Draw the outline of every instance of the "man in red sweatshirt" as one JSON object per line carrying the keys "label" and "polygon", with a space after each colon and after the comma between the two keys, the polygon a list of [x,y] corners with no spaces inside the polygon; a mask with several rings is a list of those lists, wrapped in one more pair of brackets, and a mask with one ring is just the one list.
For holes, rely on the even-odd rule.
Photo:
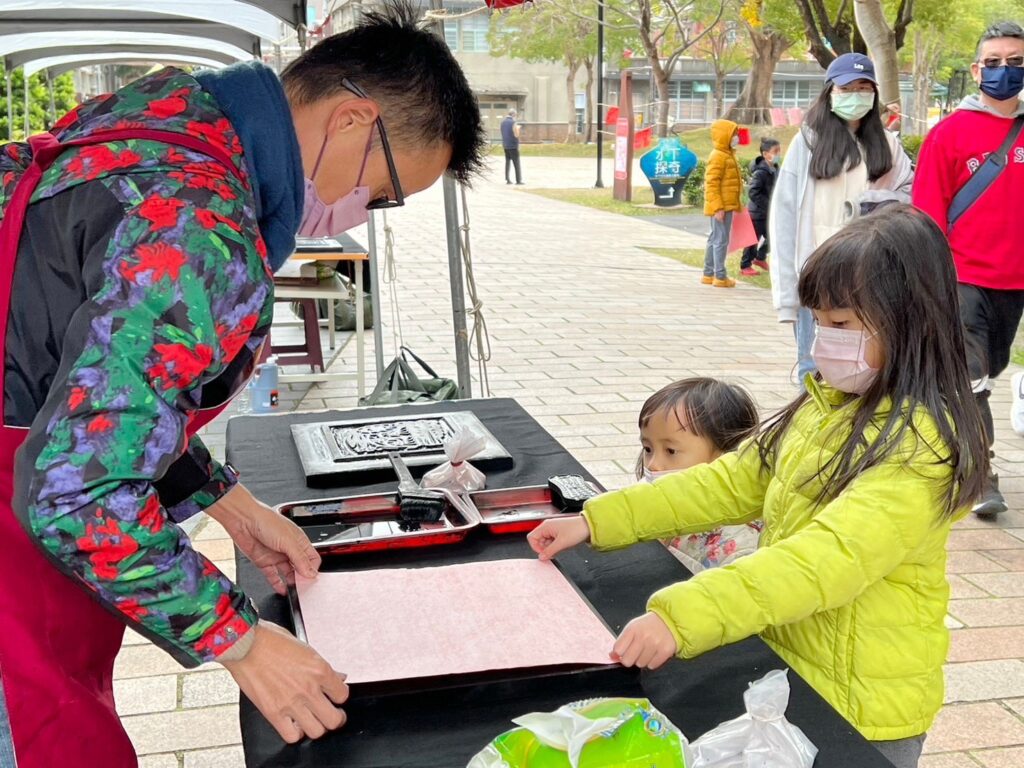
{"label": "man in red sweatshirt", "polygon": [[[990,27],[980,40],[972,72],[982,94],[965,98],[957,110],[931,130],[922,146],[913,187],[913,203],[932,216],[949,238],[958,274],[960,310],[968,341],[967,357],[974,389],[987,427],[990,444],[994,441],[994,426],[988,400],[993,379],[1008,366],[1014,337],[1024,309],[1024,265],[1019,246],[1024,234],[1024,219],[1016,202],[1024,185],[1024,131],[1010,149],[1006,166],[950,229],[948,222],[952,200],[989,155],[1001,147],[1024,108],[1019,96],[1024,84],[1024,29],[1014,22],[1001,22]],[[998,488],[998,477],[992,474],[987,494],[973,507],[976,515],[992,518],[1008,508]]]}

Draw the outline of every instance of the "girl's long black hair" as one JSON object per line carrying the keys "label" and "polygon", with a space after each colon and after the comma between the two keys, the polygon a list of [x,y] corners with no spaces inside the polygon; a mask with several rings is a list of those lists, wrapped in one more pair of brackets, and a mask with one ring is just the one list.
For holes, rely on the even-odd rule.
{"label": "girl's long black hair", "polygon": [[[946,518],[981,497],[988,470],[988,447],[981,415],[972,392],[965,357],[965,342],[958,310],[955,269],[946,237],[928,216],[909,205],[892,205],[855,221],[821,245],[811,256],[801,272],[798,291],[801,305],[817,310],[851,309],[876,335],[884,350],[885,362],[871,388],[846,407],[855,408],[850,439],[815,475],[823,484],[817,503],[833,500],[859,475],[904,451],[900,449],[909,432],[916,433],[915,415],[928,414],[938,431],[943,445],[932,447],[935,463],[949,465],[952,479],[941,497]],[[774,467],[778,449],[799,408],[808,400],[806,393],[767,422],[757,442],[765,472]],[[887,397],[893,405],[887,412],[880,409]],[[929,449],[922,438],[917,448]],[[878,432],[869,442],[865,435]]]}
{"label": "girl's long black hair", "polygon": [[862,161],[862,147],[870,181],[876,181],[891,170],[893,163],[892,152],[881,120],[878,93],[875,87],[875,101],[871,111],[862,118],[855,134],[851,134],[846,121],[834,113],[831,108],[831,97],[834,87],[833,82],[828,82],[807,113],[806,122],[813,133],[811,150],[810,173],[815,180],[831,179],[850,169],[858,166]]}

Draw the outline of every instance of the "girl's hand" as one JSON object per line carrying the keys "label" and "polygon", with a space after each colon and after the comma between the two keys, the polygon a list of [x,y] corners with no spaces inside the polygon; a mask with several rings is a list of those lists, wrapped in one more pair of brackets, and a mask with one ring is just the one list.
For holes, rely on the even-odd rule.
{"label": "girl's hand", "polygon": [[674,636],[661,617],[651,611],[633,620],[626,625],[613,647],[611,657],[626,667],[646,668],[652,670],[657,669],[678,653],[677,645]]}
{"label": "girl's hand", "polygon": [[561,519],[550,519],[545,521],[528,535],[528,541],[534,552],[538,554],[540,560],[544,561],[552,559],[558,553],[582,543],[589,541],[590,537],[589,525],[581,515]]}
{"label": "girl's hand", "polygon": [[715,220],[719,222],[724,222],[726,214],[724,209],[716,212],[714,215]]}

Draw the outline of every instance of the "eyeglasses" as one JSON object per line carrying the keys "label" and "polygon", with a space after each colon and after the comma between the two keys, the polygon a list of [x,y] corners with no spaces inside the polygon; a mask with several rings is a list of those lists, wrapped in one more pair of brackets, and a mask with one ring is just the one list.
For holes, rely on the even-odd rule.
{"label": "eyeglasses", "polygon": [[978,62],[985,68],[998,68],[1005,65],[1006,67],[1019,68],[1024,67],[1024,56],[1013,56],[1003,59],[994,57],[985,59]]}
{"label": "eyeglasses", "polygon": [[[378,210],[395,208],[404,206],[404,193],[401,186],[391,149],[383,123],[379,115],[375,121],[383,151],[388,167],[393,189],[396,198],[392,200],[385,196],[369,202],[366,207],[367,210]],[[370,99],[366,92],[346,78],[341,80],[343,87],[360,98]]]}

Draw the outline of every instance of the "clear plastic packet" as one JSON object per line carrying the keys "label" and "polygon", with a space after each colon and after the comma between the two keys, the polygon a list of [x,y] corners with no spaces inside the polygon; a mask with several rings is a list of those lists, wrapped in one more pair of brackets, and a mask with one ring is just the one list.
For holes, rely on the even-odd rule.
{"label": "clear plastic packet", "polygon": [[642,765],[646,768],[687,768],[686,755],[687,742],[683,734],[645,699],[603,698],[569,704],[549,713],[532,713],[512,720],[520,727],[501,734],[471,760],[466,768],[615,768],[625,765]]}
{"label": "clear plastic packet", "polygon": [[478,491],[485,487],[486,475],[468,461],[485,448],[487,441],[486,435],[471,427],[461,427],[446,444],[444,450],[449,460],[425,474],[421,482],[422,488],[442,488],[456,493]]}
{"label": "clear plastic packet", "polygon": [[690,745],[690,768],[812,768],[818,751],[802,731],[784,718],[790,694],[787,672],[783,670],[773,670],[750,686],[744,694],[746,713],[737,718],[723,723],[706,733]]}

